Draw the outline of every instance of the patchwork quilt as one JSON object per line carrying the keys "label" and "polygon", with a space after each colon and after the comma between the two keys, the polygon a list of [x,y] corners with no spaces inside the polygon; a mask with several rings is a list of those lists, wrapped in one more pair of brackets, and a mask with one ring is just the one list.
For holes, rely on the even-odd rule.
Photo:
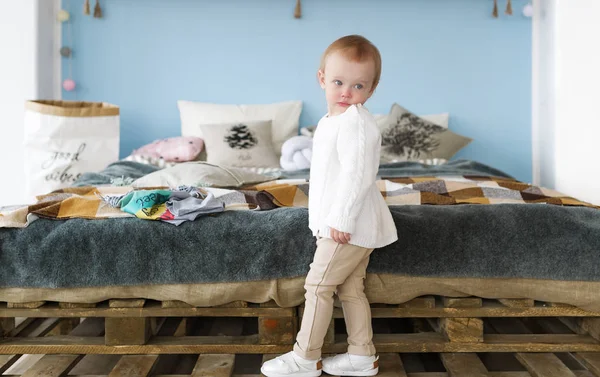
{"label": "patchwork quilt", "polygon": [[[379,179],[376,184],[389,206],[420,205],[449,205],[472,204],[484,205],[505,204],[538,204],[568,206],[599,207],[576,199],[546,188],[526,184],[510,178],[482,176],[464,176],[431,176]],[[62,220],[75,218],[98,219],[134,217],[135,213],[127,212],[111,203],[111,198],[135,195],[140,197],[158,190],[163,193],[164,201],[154,205],[162,205],[176,189],[165,188],[137,189],[126,186],[95,186],[66,188],[38,197],[38,204],[13,207],[0,211],[0,227],[25,227],[37,218],[56,219]],[[276,180],[235,190],[215,188],[197,188],[197,191],[223,204],[224,211],[241,210],[268,210],[280,207],[308,207],[309,183],[304,179],[293,180]],[[158,216],[146,217],[137,216],[147,220],[160,220]]]}

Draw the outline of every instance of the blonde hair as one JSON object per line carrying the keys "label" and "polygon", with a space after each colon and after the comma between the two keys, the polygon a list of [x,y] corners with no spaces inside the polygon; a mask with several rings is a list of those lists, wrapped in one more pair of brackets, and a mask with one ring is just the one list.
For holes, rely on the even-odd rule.
{"label": "blonde hair", "polygon": [[358,62],[363,62],[369,60],[369,59],[373,61],[375,66],[375,74],[372,85],[371,91],[375,90],[380,80],[382,63],[380,53],[376,46],[363,36],[357,35],[348,35],[338,39],[329,45],[322,56],[319,69],[324,72],[326,60],[328,56],[335,52],[340,52],[343,56],[351,61]]}

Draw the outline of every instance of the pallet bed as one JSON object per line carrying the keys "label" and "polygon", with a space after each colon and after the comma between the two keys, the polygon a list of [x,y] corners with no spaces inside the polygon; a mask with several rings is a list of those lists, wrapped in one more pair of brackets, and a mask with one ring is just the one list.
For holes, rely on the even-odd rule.
{"label": "pallet bed", "polygon": [[[111,300],[96,304],[84,304],[45,302],[0,304],[0,325],[1,331],[0,354],[233,354],[279,354],[289,351],[292,347],[304,308],[281,308],[271,302],[260,304],[234,302],[224,306],[207,308],[193,307],[181,302],[169,301],[160,302],[141,299]],[[587,311],[569,306],[523,299],[488,300],[474,297],[456,298],[427,296],[398,305],[372,304],[373,323],[386,319],[391,331],[374,331],[374,344],[380,353],[401,352],[600,352],[600,313]],[[508,318],[560,318],[572,331],[566,334],[538,331],[509,333],[492,331],[494,321]],[[346,346],[342,309],[336,307],[325,342],[324,352],[345,352]],[[239,333],[224,335],[214,334],[200,335],[191,331],[191,324],[215,318],[238,324]],[[101,321],[93,333],[70,332],[77,328],[82,318]],[[173,327],[174,331],[168,334],[160,330]],[[14,318],[27,318],[18,325]],[[405,323],[417,325],[418,331]]]}
{"label": "pallet bed", "polygon": [[[288,326],[295,326],[302,311],[300,307],[287,309],[233,302],[230,307],[208,308],[183,308],[181,303],[163,303],[119,300],[85,308],[70,304],[45,303],[36,308],[23,309],[11,304],[4,304],[1,315],[30,313],[30,317],[17,320],[13,329],[6,329],[13,318],[1,320],[8,336],[2,342],[0,356],[0,373],[4,376],[82,376],[257,377],[262,362],[290,349],[292,340],[288,338]],[[380,359],[380,377],[449,377],[460,376],[525,377],[536,376],[587,377],[600,376],[600,352],[594,336],[595,313],[583,312],[576,308],[519,300],[496,302],[474,298],[460,299],[421,297],[401,306],[373,305],[373,326]],[[332,321],[330,331],[326,353],[343,351],[344,322],[340,317]],[[148,325],[146,345],[110,345],[98,343],[133,341],[140,328],[139,322]],[[478,314],[481,318],[456,317],[465,314]],[[114,326],[118,326],[120,337],[116,337]],[[463,337],[448,339],[449,333]],[[60,313],[63,318],[45,317]],[[259,344],[268,341],[288,344]],[[43,351],[44,355],[23,355]],[[479,329],[483,330],[483,339],[478,338]],[[435,351],[443,343],[443,351]],[[214,317],[225,312],[231,315]],[[247,344],[250,338],[257,344]],[[157,313],[162,317],[148,317]],[[87,316],[81,320],[77,315]]]}

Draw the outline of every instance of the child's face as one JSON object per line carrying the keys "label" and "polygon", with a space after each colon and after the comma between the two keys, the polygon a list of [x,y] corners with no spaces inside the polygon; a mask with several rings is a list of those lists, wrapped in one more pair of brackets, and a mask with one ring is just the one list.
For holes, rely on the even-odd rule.
{"label": "child's face", "polygon": [[350,61],[339,52],[335,52],[326,57],[325,67],[324,71],[318,70],[318,78],[320,85],[325,91],[329,115],[334,116],[345,112],[348,107],[354,104],[363,104],[369,99],[373,92],[372,86],[375,75],[375,63],[371,60],[360,62]]}

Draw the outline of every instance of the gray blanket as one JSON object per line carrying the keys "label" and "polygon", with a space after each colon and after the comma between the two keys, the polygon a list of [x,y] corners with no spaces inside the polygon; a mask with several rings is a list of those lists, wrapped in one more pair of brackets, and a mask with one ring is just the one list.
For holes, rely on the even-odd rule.
{"label": "gray blanket", "polygon": [[[469,175],[492,176],[512,178],[504,172],[474,161],[464,159],[452,161],[442,165],[428,165],[416,162],[404,162],[385,164],[381,165],[379,171],[379,177],[394,177],[417,176],[444,175]],[[110,165],[101,172],[90,172],[82,174],[80,178],[72,185],[77,187],[86,186],[93,186],[111,184],[114,179],[130,180],[134,180],[158,170],[159,168],[144,164],[130,161],[118,161]],[[309,178],[309,170],[299,170],[297,171],[283,171],[280,178]]]}
{"label": "gray blanket", "polygon": [[[315,241],[308,229],[308,212],[301,208],[281,208],[264,212],[239,211],[207,216],[177,227],[162,223],[137,219],[82,220],[78,219],[63,221],[39,219],[24,229],[0,229],[0,287],[85,287],[117,285],[222,282],[233,282],[301,276],[306,274],[315,248]],[[527,278],[600,281],[600,211],[591,208],[532,204],[503,205],[408,206],[390,207],[399,233],[399,241],[373,253],[368,272],[437,277]],[[389,167],[393,176],[403,176],[401,164]],[[453,172],[447,166],[445,174],[468,174]],[[408,166],[415,171],[419,166]],[[492,169],[480,175],[491,174]],[[479,164],[466,164],[474,168]]]}
{"label": "gray blanket", "polygon": [[[470,160],[461,159],[450,161],[441,165],[428,165],[413,161],[384,164],[380,165],[378,173],[378,177],[389,178],[394,177],[427,176],[462,175],[493,176],[500,177],[513,178],[504,172],[486,165]],[[307,178],[309,175],[309,170],[300,170],[298,171],[284,171],[281,175],[285,178]]]}
{"label": "gray blanket", "polygon": [[91,186],[105,185],[113,183],[113,179],[134,180],[161,169],[151,165],[130,161],[119,161],[109,165],[102,172],[88,172],[81,175],[72,185],[76,187]]}

